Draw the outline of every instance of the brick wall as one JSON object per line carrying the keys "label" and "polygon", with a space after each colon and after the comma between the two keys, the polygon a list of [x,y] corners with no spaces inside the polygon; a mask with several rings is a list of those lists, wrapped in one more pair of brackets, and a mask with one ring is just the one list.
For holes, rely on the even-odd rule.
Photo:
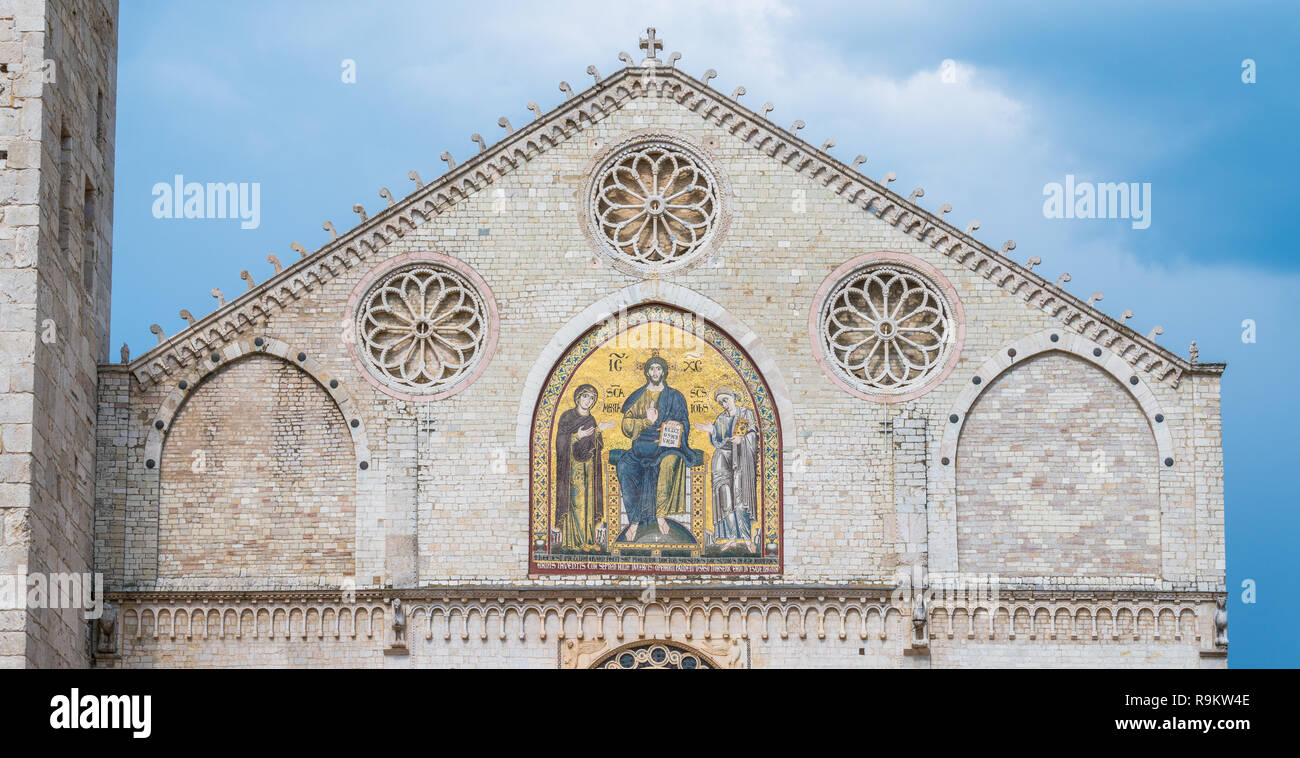
{"label": "brick wall", "polygon": [[159,576],[164,579],[231,577],[341,577],[352,574],[355,525],[353,450],[344,420],[326,392],[295,366],[270,356],[251,356],[220,369],[197,388],[174,420],[162,457],[158,548]]}
{"label": "brick wall", "polygon": [[1159,575],[1160,568],[1160,536],[1159,465],[1153,433],[1136,402],[1114,378],[1072,356],[1048,353],[1016,366],[993,381],[968,414],[957,457],[957,506],[959,569],[966,572],[1030,576],[1072,575],[1091,576]]}

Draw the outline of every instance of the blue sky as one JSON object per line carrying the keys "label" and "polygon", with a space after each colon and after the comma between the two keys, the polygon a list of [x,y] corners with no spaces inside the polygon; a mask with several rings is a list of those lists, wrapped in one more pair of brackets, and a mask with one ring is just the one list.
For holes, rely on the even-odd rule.
{"label": "blue sky", "polygon": [[[1289,2],[1091,2],[1067,3],[672,1],[615,9],[607,2],[553,3],[161,2],[121,0],[111,356],[125,340],[137,355],[155,342],[149,324],[176,332],[182,307],[200,317],[214,308],[213,286],[232,297],[245,290],[240,269],[261,281],[269,275],[268,252],[293,262],[292,240],[312,251],[328,239],[323,219],[344,231],[355,223],[354,202],[380,210],[379,187],[407,195],[411,168],[428,180],[443,172],[442,150],[462,160],[476,152],[470,133],[498,140],[497,117],[525,124],[530,100],[548,110],[563,99],[558,81],[586,88],[588,64],[611,73],[652,24],[689,74],[717,69],[713,87],[726,92],[744,84],[747,105],[774,101],[773,120],[808,124],[802,135],[817,145],[833,136],[838,157],[869,156],[863,170],[877,179],[894,170],[903,193],[924,186],[926,207],[953,204],[952,220],[981,222],[980,237],[994,246],[1015,238],[1019,260],[1038,254],[1045,277],[1069,271],[1073,293],[1105,292],[1100,308],[1115,316],[1130,307],[1137,330],[1165,327],[1159,341],[1182,353],[1196,339],[1202,360],[1229,363],[1223,383],[1231,666],[1296,666],[1299,517],[1288,472],[1297,449],[1288,430],[1300,415],[1300,393],[1291,391],[1300,356],[1291,316],[1300,275],[1294,234],[1283,225],[1295,215],[1290,189],[1297,166],[1300,11]],[[243,230],[237,220],[155,219],[151,188],[179,174],[199,182],[260,182],[261,225]],[[1140,231],[1124,220],[1045,219],[1042,188],[1069,174],[1081,181],[1151,183],[1151,226]],[[1242,320],[1254,319],[1258,341],[1243,343]],[[1256,83],[1242,83],[1242,61],[1255,60]],[[1255,581],[1257,603],[1241,602],[1244,580]],[[356,83],[342,83],[344,60],[355,61]]]}

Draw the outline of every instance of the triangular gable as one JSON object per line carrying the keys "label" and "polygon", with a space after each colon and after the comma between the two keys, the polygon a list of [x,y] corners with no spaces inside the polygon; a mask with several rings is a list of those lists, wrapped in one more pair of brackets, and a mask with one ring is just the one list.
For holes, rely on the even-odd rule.
{"label": "triangular gable", "polygon": [[645,96],[668,98],[735,136],[747,145],[815,181],[856,206],[931,247],[1013,295],[1053,316],[1068,328],[1106,346],[1136,368],[1176,387],[1185,372],[1222,373],[1223,364],[1194,364],[1103,313],[1006,256],[1013,242],[995,250],[922,208],[707,85],[713,71],[702,82],[673,67],[646,61],[603,79],[591,68],[596,83],[580,94],[571,94],[563,103],[489,147],[480,141],[480,153],[399,201],[389,197],[389,206],[371,218],[361,211],[360,224],[339,235],[326,223],[332,239],[310,254],[294,243],[303,258],[131,361],[129,369],[144,386],[177,373],[250,330],[257,319],[281,309],[345,270],[363,262],[374,252],[543,153],[622,108],[629,100]]}

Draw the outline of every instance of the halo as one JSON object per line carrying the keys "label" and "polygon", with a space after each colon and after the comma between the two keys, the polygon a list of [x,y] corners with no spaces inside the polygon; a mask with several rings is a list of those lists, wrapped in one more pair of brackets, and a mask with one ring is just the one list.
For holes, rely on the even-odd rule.
{"label": "halo", "polygon": [[749,397],[743,385],[743,382],[737,382],[730,379],[723,379],[718,382],[710,389],[709,396],[710,400],[716,402],[716,398],[719,390],[724,388],[732,390],[738,405],[749,406]]}
{"label": "halo", "polygon": [[577,392],[578,387],[585,385],[590,385],[595,387],[597,394],[596,405],[599,405],[600,401],[605,395],[604,388],[599,381],[589,378],[584,378],[574,384],[573,390],[565,400],[576,402],[576,397],[572,394]]}

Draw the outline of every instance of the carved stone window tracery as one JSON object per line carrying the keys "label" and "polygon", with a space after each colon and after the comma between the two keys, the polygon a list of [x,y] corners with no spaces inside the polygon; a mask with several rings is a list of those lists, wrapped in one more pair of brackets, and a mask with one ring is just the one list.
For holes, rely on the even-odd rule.
{"label": "carved stone window tracery", "polygon": [[627,645],[609,654],[597,663],[593,668],[633,670],[640,669],[712,669],[716,666],[708,659],[688,649],[661,642]]}
{"label": "carved stone window tracery", "polygon": [[596,166],[585,201],[584,220],[589,238],[621,269],[642,274],[654,274],[686,267],[706,254],[726,226],[724,203],[725,181],[717,168],[699,149],[673,134],[640,135],[608,153]]}
{"label": "carved stone window tracery", "polygon": [[389,273],[371,287],[361,299],[356,318],[358,353],[368,369],[384,385],[407,393],[426,394],[442,391],[462,380],[482,358],[484,342],[488,331],[487,310],[482,296],[470,282],[452,269],[426,263],[401,268]]}
{"label": "carved stone window tracery", "polygon": [[955,341],[952,305],[943,291],[925,276],[909,268],[891,264],[869,264],[853,271],[839,280],[823,302],[819,317],[822,351],[834,372],[849,384],[871,394],[896,395],[909,392],[928,383],[945,367]]}

